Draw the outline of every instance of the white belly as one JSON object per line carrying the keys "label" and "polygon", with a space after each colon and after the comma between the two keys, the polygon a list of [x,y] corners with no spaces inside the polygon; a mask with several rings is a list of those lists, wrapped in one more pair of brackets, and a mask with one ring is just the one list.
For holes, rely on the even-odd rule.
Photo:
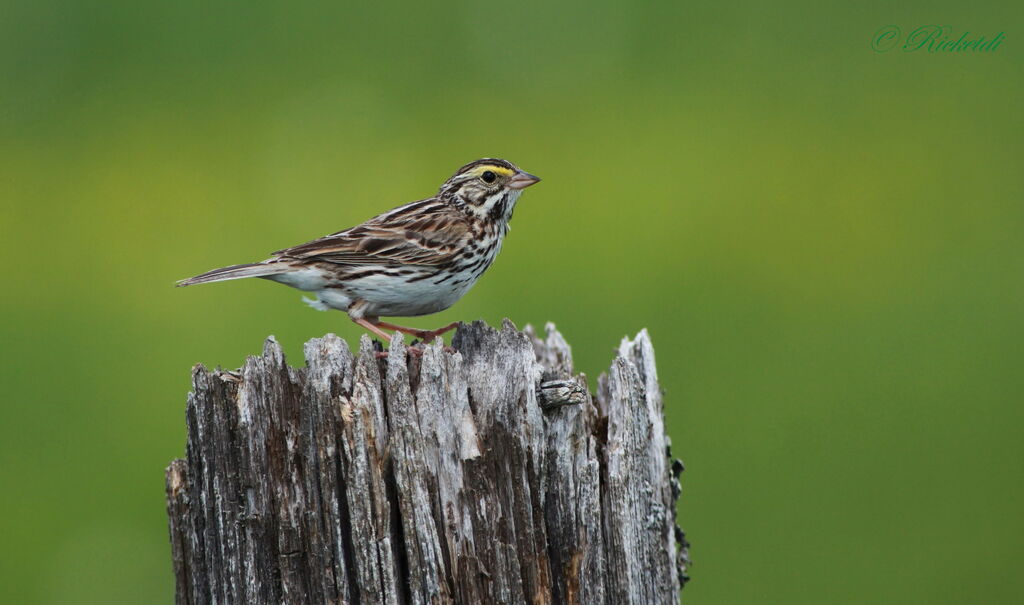
{"label": "white belly", "polygon": [[469,275],[461,276],[442,281],[448,274],[442,274],[412,281],[406,276],[374,275],[348,281],[340,288],[322,288],[314,290],[317,299],[304,299],[313,307],[322,310],[333,309],[348,311],[354,301],[365,301],[365,306],[360,309],[362,317],[411,317],[439,312],[452,306],[474,285],[477,279]]}
{"label": "white belly", "polygon": [[355,280],[345,285],[356,298],[367,301],[366,316],[417,316],[439,312],[453,305],[470,289],[476,280],[467,280],[457,284],[453,283],[457,278],[442,281],[448,274],[441,274],[413,281],[406,278],[377,275]]}

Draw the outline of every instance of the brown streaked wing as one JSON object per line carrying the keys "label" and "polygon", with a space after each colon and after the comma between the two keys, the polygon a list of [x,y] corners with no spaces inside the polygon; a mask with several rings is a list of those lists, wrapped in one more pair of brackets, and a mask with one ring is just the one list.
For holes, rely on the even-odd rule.
{"label": "brown streaked wing", "polygon": [[344,265],[443,265],[468,242],[472,234],[467,218],[462,212],[436,200],[423,200],[396,209],[372,219],[361,225],[297,246],[276,252],[278,257],[329,262]]}

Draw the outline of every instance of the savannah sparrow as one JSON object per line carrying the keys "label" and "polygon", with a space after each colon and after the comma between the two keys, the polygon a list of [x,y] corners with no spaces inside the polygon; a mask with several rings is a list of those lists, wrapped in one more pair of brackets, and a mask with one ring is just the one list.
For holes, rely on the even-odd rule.
{"label": "savannah sparrow", "polygon": [[420,330],[379,321],[381,316],[417,316],[440,312],[455,303],[470,289],[498,255],[516,203],[523,189],[541,180],[504,160],[485,158],[465,165],[443,184],[434,197],[409,203],[373,218],[361,225],[277,252],[263,262],[222,267],[179,282],[179,286],[252,277],[266,278],[316,295],[304,301],[319,310],[335,309],[346,311],[354,322],[390,342],[389,329],[409,334],[428,342],[457,326],[457,322],[435,330]]}

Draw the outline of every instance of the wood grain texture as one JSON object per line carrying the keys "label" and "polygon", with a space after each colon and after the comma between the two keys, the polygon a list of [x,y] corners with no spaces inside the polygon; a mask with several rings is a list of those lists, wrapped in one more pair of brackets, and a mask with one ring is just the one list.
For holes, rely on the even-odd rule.
{"label": "wood grain texture", "polygon": [[174,461],[166,471],[167,505],[178,604],[350,603],[355,604],[501,603],[618,605],[677,603],[688,563],[686,539],[674,520],[682,464],[672,458],[663,423],[663,404],[651,343],[645,331],[622,343],[609,371],[599,378],[597,396],[589,394],[584,376],[574,374],[569,346],[550,323],[543,341],[529,328],[520,332],[507,320],[499,331],[478,322],[460,327],[453,341],[458,353],[445,352],[439,345],[427,347],[422,357],[407,356],[399,336],[381,360],[365,335],[356,355],[334,334],[306,343],[306,368],[290,368],[273,338],[236,373],[195,367],[186,413],[188,436],[185,459]]}

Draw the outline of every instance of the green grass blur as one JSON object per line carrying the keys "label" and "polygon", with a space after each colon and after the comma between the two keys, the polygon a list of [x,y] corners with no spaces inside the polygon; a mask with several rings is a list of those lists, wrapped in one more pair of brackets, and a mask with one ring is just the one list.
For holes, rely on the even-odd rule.
{"label": "green grass blur", "polygon": [[[428,196],[458,165],[481,156],[504,156],[545,179],[523,197],[501,256],[473,291],[450,311],[409,322],[426,328],[457,320],[555,322],[575,347],[577,366],[593,378],[608,365],[619,338],[647,326],[655,342],[675,452],[687,462],[681,513],[695,563],[684,600],[705,605],[744,603],[1006,603],[1024,593],[1024,425],[1022,355],[1024,292],[1024,85],[1021,4],[941,2],[766,5],[663,2],[392,3],[389,9],[337,4],[66,2],[5,2],[0,28],[0,233],[4,255],[0,364],[0,602],[23,604],[172,603],[173,591],[163,500],[163,467],[184,449],[183,407],[192,363],[237,367],[273,333],[298,365],[304,340],[333,331],[354,342],[361,332],[340,313],[317,313],[300,304],[298,291],[256,280],[175,290],[173,281],[221,265],[260,259],[270,251],[355,224],[396,204]],[[908,28],[936,21],[983,34],[1007,33],[1001,48],[992,54],[874,53],[869,37],[884,24]]]}

